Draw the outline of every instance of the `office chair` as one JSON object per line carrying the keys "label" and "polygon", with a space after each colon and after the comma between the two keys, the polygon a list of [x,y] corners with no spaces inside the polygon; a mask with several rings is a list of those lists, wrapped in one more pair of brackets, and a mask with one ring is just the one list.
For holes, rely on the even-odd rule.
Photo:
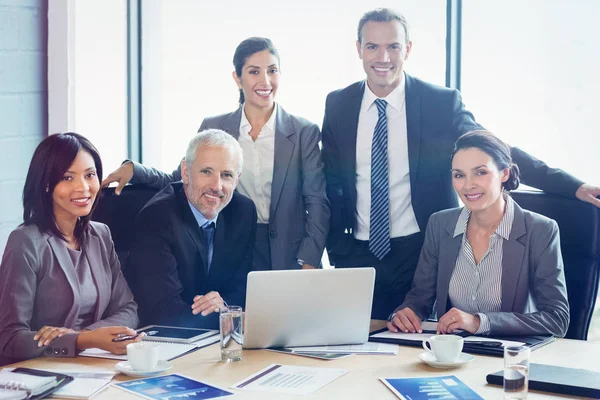
{"label": "office chair", "polygon": [[112,237],[119,260],[122,268],[126,267],[127,256],[134,237],[134,219],[143,207],[159,190],[142,185],[129,185],[124,187],[120,195],[116,195],[113,188],[103,188],[99,202],[92,216],[92,220],[104,223],[110,228]]}
{"label": "office chair", "polygon": [[512,198],[523,208],[546,216],[556,221],[560,231],[561,248],[570,309],[570,322],[566,337],[572,339],[587,340],[588,332],[598,292],[600,269],[600,209],[574,198],[567,198],[542,192],[519,190],[511,193]]}

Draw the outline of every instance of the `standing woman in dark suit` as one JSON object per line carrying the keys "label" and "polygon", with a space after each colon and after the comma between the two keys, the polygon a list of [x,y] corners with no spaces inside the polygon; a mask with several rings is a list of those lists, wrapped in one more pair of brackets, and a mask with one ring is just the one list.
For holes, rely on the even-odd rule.
{"label": "standing woman in dark suit", "polygon": [[85,348],[99,348],[118,354],[125,354],[125,345],[141,339],[112,342],[119,334],[134,335],[138,322],[137,307],[121,271],[108,226],[89,219],[97,203],[102,173],[101,160],[95,147],[85,138],[75,133],[49,135],[35,150],[26,179],[23,193],[24,223],[13,231],[8,239],[0,268],[0,364],[41,356],[73,357]]}
{"label": "standing woman in dark suit", "polygon": [[[325,182],[321,154],[319,147],[320,133],[316,125],[304,119],[288,114],[275,100],[280,78],[280,56],[269,38],[252,37],[241,42],[236,49],[233,60],[235,70],[232,74],[240,93],[239,106],[234,112],[204,119],[199,130],[214,128],[224,130],[239,140],[244,153],[245,165],[237,190],[254,201],[258,214],[258,225],[254,258],[254,269],[279,269],[312,268],[319,266],[329,228],[329,204],[325,192]],[[103,184],[119,181],[118,191],[129,181],[161,188],[173,181],[181,179],[180,169],[168,174],[127,161],[117,170],[108,176]]]}

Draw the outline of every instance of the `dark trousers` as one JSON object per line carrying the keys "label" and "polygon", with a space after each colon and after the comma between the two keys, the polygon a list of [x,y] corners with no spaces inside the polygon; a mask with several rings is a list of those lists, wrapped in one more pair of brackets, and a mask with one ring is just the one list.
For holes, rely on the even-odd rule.
{"label": "dark trousers", "polygon": [[420,232],[415,234],[391,239],[391,250],[382,260],[378,260],[369,250],[367,241],[354,240],[354,244],[349,254],[342,255],[336,254],[335,259],[335,268],[366,267],[375,267],[376,274],[371,318],[376,319],[387,319],[393,310],[403,302],[406,295],[410,289],[425,236]]}
{"label": "dark trousers", "polygon": [[272,270],[269,236],[269,224],[257,224],[256,239],[253,256],[253,270]]}

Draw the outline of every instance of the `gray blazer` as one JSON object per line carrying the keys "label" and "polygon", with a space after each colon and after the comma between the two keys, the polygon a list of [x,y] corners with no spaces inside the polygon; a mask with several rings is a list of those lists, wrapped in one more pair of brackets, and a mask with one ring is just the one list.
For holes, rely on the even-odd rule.
{"label": "gray blazer", "polygon": [[[271,197],[269,227],[272,269],[298,269],[297,258],[311,265],[319,267],[329,229],[329,203],[325,191],[325,182],[321,152],[319,148],[320,134],[317,125],[301,118],[289,114],[277,104],[274,164]],[[140,183],[161,189],[170,183],[181,179],[180,167],[170,175],[134,162],[134,177],[130,183]],[[207,118],[202,123],[198,131],[214,128],[224,130],[237,139],[239,135],[240,123],[243,109],[241,105],[235,112]]]}
{"label": "gray blazer", "polygon": [[[56,339],[45,347],[38,347],[33,338],[36,332],[45,325],[74,329],[79,312],[79,293],[72,288],[79,286],[78,279],[64,242],[50,233],[41,233],[36,225],[19,226],[12,232],[7,243],[0,267],[0,348],[0,364],[39,356],[76,357],[76,334],[68,334]],[[94,323],[81,329],[93,330],[99,327],[121,325],[136,328],[138,324],[137,306],[122,274],[108,226],[91,221],[84,240],[84,249],[98,293]]]}
{"label": "gray blazer", "polygon": [[[520,335],[551,334],[557,337],[562,337],[566,334],[569,323],[569,308],[561,253],[558,227],[555,221],[538,214],[524,210],[514,203],[514,219],[509,239],[503,243],[502,274],[501,311],[485,313],[489,318],[491,327],[490,335]],[[427,226],[425,240],[411,289],[404,301],[394,312],[408,306],[422,318],[426,318],[430,315],[435,302],[435,312],[439,318],[451,307],[448,297],[449,283],[461,248],[462,236],[453,237],[456,224],[462,209],[457,208],[438,212],[432,215]]]}

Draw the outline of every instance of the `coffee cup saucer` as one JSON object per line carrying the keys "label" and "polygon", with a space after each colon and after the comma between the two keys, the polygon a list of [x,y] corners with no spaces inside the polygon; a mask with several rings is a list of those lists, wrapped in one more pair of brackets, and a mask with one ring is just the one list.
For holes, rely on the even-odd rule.
{"label": "coffee cup saucer", "polygon": [[135,370],[128,361],[123,361],[116,364],[115,367],[120,372],[130,376],[137,377],[146,377],[156,375],[171,369],[173,365],[169,361],[163,360],[159,360],[156,368],[152,370]]}
{"label": "coffee cup saucer", "polygon": [[456,361],[452,362],[441,362],[436,359],[434,355],[428,352],[423,352],[418,355],[418,357],[420,360],[429,365],[436,368],[452,368],[461,366],[470,362],[476,358],[473,355],[465,353],[461,353]]}

